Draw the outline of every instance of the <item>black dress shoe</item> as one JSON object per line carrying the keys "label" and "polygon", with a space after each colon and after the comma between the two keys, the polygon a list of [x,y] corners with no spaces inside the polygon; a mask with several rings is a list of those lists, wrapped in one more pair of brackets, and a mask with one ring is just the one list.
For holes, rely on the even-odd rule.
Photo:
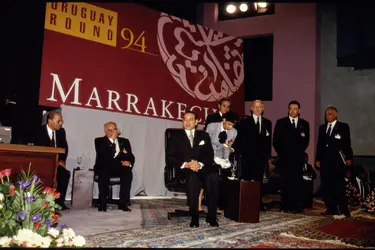
{"label": "black dress shoe", "polygon": [[199,215],[195,215],[197,216],[194,216],[191,218],[190,227],[199,227]]}
{"label": "black dress shoe", "polygon": [[212,219],[207,217],[206,220],[206,221],[210,226],[215,227],[219,227],[218,220],[217,218]]}
{"label": "black dress shoe", "polygon": [[127,201],[126,204],[127,206],[131,206],[131,205],[130,201]]}
{"label": "black dress shoe", "polygon": [[123,211],[129,211],[130,212],[131,211],[130,207],[129,209],[127,205],[119,205],[118,208]]}
{"label": "black dress shoe", "polygon": [[62,205],[60,210],[64,211],[65,210],[70,210],[70,208],[65,205]]}
{"label": "black dress shoe", "polygon": [[107,210],[107,205],[106,204],[104,205],[99,205],[98,210],[99,211],[101,211],[106,212]]}

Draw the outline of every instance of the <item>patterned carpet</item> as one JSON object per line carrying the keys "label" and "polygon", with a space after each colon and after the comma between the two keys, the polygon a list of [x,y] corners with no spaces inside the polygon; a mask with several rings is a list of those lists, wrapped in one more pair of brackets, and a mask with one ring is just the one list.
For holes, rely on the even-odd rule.
{"label": "patterned carpet", "polygon": [[364,246],[369,247],[374,247],[375,245],[371,239],[354,239],[335,237],[318,230],[323,226],[336,221],[331,218],[324,218],[320,216],[309,216],[302,214],[292,214],[275,211],[262,212],[260,215],[260,223],[240,223],[227,219],[222,215],[218,215],[220,227],[216,228],[211,227],[206,224],[204,218],[200,218],[200,228],[189,228],[190,217],[173,218],[169,221],[167,217],[167,212],[172,212],[176,208],[183,209],[187,209],[185,200],[172,199],[158,200],[137,200],[134,202],[141,204],[143,220],[142,228],[122,231],[111,232],[103,234],[93,235],[86,237],[88,247],[125,247],[134,248],[138,247],[147,248],[287,248],[352,248]]}

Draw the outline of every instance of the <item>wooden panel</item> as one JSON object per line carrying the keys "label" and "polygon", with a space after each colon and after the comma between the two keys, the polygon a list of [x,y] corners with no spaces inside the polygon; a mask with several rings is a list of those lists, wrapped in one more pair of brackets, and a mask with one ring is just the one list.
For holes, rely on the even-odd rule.
{"label": "wooden panel", "polygon": [[56,188],[56,181],[57,159],[58,155],[54,153],[38,152],[15,151],[5,150],[0,149],[0,170],[8,168],[12,168],[12,173],[11,178],[14,183],[18,179],[18,175],[22,168],[26,173],[31,162],[31,171],[35,171],[38,176],[46,187],[52,187]]}
{"label": "wooden panel", "polygon": [[45,147],[37,146],[33,146],[17,144],[0,144],[0,151],[14,151],[25,152],[52,153],[57,154],[61,153],[65,153],[65,149],[63,148]]}
{"label": "wooden panel", "polygon": [[230,219],[238,222],[257,223],[259,222],[260,202],[260,186],[259,182],[255,182],[240,180],[231,180],[225,179],[222,183],[222,190],[227,190],[219,195],[225,195],[224,199],[226,202],[224,209],[224,216]]}

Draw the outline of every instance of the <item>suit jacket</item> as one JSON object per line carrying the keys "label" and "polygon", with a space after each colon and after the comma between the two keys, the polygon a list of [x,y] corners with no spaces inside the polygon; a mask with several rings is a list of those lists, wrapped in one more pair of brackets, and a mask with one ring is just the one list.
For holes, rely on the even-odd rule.
{"label": "suit jacket", "polygon": [[257,130],[257,127],[253,117],[249,116],[240,121],[238,125],[238,134],[236,144],[237,144],[236,148],[237,152],[241,154],[242,157],[255,159],[254,158],[260,159],[266,163],[271,156],[271,149],[272,127],[272,122],[261,115],[261,132],[259,135],[259,130]]}
{"label": "suit jacket", "polygon": [[104,136],[105,137],[99,137],[94,139],[96,154],[96,159],[95,163],[94,168],[95,173],[99,173],[103,171],[108,171],[109,168],[114,167],[123,167],[121,161],[129,161],[133,165],[129,168],[132,169],[134,166],[135,160],[129,140],[121,137],[117,137],[119,145],[120,151],[114,159],[113,154],[113,145],[111,141],[110,141],[108,137]]}
{"label": "suit jacket", "polygon": [[345,171],[345,166],[340,155],[340,150],[345,156],[346,160],[353,160],[353,152],[351,146],[350,130],[348,124],[341,122],[337,121],[335,125],[332,130],[331,135],[326,135],[328,123],[322,124],[319,128],[319,132],[317,145],[316,156],[316,161],[317,161],[326,166],[321,166],[321,170],[326,170],[323,168],[329,168],[339,170],[341,172]]}
{"label": "suit jacket", "polygon": [[[230,151],[230,149],[226,147],[221,143],[219,141],[219,134],[221,131],[223,122],[214,122],[207,125],[206,132],[209,134],[211,141],[212,146],[214,151],[214,155],[224,159],[229,159]],[[230,146],[232,146],[237,136],[237,130],[234,128],[231,129],[226,131],[227,135],[226,143]]]}
{"label": "suit jacket", "polygon": [[215,122],[221,122],[223,120],[222,117],[219,112],[217,112],[209,114],[206,118],[204,130],[206,130],[208,125],[209,124]]}
{"label": "suit jacket", "polygon": [[299,117],[298,119],[296,129],[292,124],[288,116],[277,120],[274,131],[273,141],[273,145],[278,155],[278,165],[282,168],[290,168],[301,167],[301,171],[305,161],[305,152],[309,144],[310,134],[309,123],[305,120]]}
{"label": "suit jacket", "polygon": [[316,173],[311,164],[305,164],[304,170],[303,171],[303,175],[306,176],[310,177],[311,179],[315,179],[317,175],[316,174]]}
{"label": "suit jacket", "polygon": [[182,174],[182,170],[181,167],[184,162],[188,162],[192,160],[195,160],[204,164],[203,168],[200,170],[206,173],[212,169],[214,155],[209,134],[203,131],[195,130],[193,144],[192,148],[188,137],[184,129],[182,129],[172,134],[167,150],[166,158],[167,165],[174,167],[177,176]]}
{"label": "suit jacket", "polygon": [[[56,142],[56,147],[65,149],[65,153],[63,154],[59,154],[58,156],[58,160],[66,161],[66,159],[68,155],[68,144],[66,138],[66,133],[63,127],[59,130],[55,131]],[[40,146],[44,146],[51,147],[51,140],[48,134],[47,127],[47,125],[40,127],[40,131],[38,131],[37,136],[35,140],[35,145]]]}

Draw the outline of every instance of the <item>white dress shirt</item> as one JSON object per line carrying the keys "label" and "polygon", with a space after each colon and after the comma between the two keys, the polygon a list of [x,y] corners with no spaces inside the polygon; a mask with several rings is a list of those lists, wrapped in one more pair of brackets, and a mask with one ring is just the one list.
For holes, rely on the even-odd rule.
{"label": "white dress shirt", "polygon": [[57,144],[56,139],[56,131],[51,129],[48,125],[46,125],[48,134],[51,141],[52,141],[52,132],[54,135],[54,139],[53,137],[55,144],[55,148],[56,146],[56,142]]}
{"label": "white dress shirt", "polygon": [[290,116],[289,117],[291,124],[293,124],[293,120],[292,122],[293,118],[295,123],[295,128],[297,128],[298,120],[298,116],[294,118]]}
{"label": "white dress shirt", "polygon": [[334,127],[337,121],[338,120],[336,120],[332,122],[327,124],[326,133],[328,132],[329,126],[331,124],[332,124],[331,129],[331,131],[329,135],[331,135]]}
{"label": "white dress shirt", "polygon": [[255,125],[257,122],[258,117],[259,117],[259,133],[261,133],[261,116],[256,116],[255,114],[252,114],[254,121]]}
{"label": "white dress shirt", "polygon": [[[186,133],[188,138],[191,138],[189,137],[192,130],[193,133],[193,136],[195,136],[195,129],[189,130],[185,129],[185,133]],[[182,166],[181,165],[181,169],[185,168],[185,164],[188,162],[184,162]],[[204,165],[203,163],[199,162],[200,166],[200,168],[201,170]]]}
{"label": "white dress shirt", "polygon": [[113,143],[115,143],[116,147],[116,152],[114,156],[114,158],[118,156],[117,155],[120,153],[120,149],[119,145],[118,140],[116,137],[115,139],[109,138],[109,140]]}

